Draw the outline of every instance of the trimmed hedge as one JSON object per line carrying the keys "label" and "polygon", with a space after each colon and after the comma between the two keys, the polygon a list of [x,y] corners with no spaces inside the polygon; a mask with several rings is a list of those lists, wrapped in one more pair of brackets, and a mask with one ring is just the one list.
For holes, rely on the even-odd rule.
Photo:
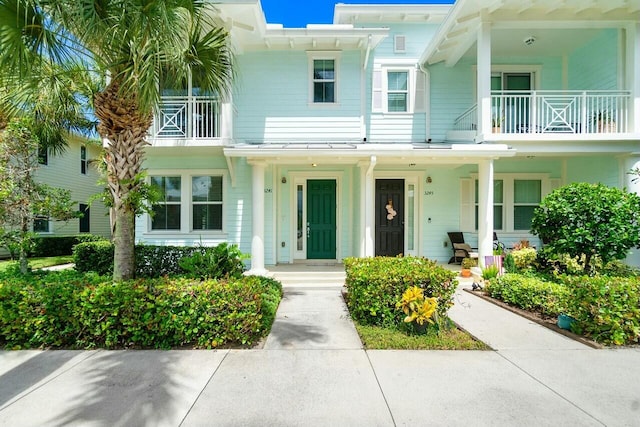
{"label": "trimmed hedge", "polygon": [[403,312],[396,308],[396,303],[401,300],[403,294],[409,286],[417,286],[423,289],[426,297],[436,297],[438,304],[438,314],[444,317],[453,303],[453,295],[457,286],[456,273],[439,266],[435,261],[417,257],[376,257],[374,258],[348,258],[344,260],[346,271],[347,303],[351,316],[361,324],[388,327],[396,327],[402,323],[405,316]]}
{"label": "trimmed hedge", "polygon": [[640,338],[640,278],[636,277],[631,278],[600,276],[593,277],[587,276],[566,276],[561,278],[570,290],[570,297],[567,301],[566,312],[577,320],[572,328],[576,332],[584,335],[602,343],[620,345],[638,343]]}
{"label": "trimmed hedge", "polygon": [[37,257],[47,257],[71,255],[73,251],[73,247],[79,243],[101,241],[107,240],[101,236],[89,234],[80,234],[82,235],[64,236],[39,236],[34,239],[34,244],[32,249],[30,252],[30,256]]}
{"label": "trimmed hedge", "polygon": [[114,283],[106,277],[67,271],[20,277],[0,277],[0,346],[7,348],[168,348],[184,346],[207,348],[234,345],[252,345],[269,332],[282,294],[280,282],[264,277],[252,276],[226,281],[195,281],[182,278],[145,280]]}
{"label": "trimmed hedge", "polygon": [[514,306],[527,310],[537,312],[547,316],[553,317],[564,312],[566,300],[569,291],[565,285],[547,281],[534,277],[525,276],[518,274],[506,274],[495,279],[492,279],[485,288],[489,295],[494,298],[499,299]]}
{"label": "trimmed hedge", "polygon": [[[214,247],[188,247],[166,246],[136,245],[135,250],[135,276],[139,278],[154,278],[191,273],[193,277],[200,276],[204,278],[239,277],[245,268],[242,262],[243,255],[236,246],[224,243]],[[114,251],[112,242],[89,242],[77,245],[74,249],[74,261],[78,272],[95,272],[101,275],[112,274]],[[180,264],[181,260],[194,256],[198,255],[203,259],[209,262],[211,267],[205,271],[211,274],[203,274],[199,275],[185,270]],[[207,265],[201,263],[196,270],[198,273],[206,269]]]}

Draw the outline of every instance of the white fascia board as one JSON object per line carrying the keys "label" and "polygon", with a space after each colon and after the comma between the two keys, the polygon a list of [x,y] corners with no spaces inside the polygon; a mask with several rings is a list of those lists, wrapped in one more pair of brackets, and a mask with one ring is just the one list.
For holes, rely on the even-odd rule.
{"label": "white fascia board", "polygon": [[[360,39],[366,42],[371,35],[371,49],[375,48],[380,42],[388,36],[389,32],[389,28],[341,28],[330,25],[325,27],[297,28],[268,28],[264,37],[266,42],[276,42],[277,40],[304,39],[312,40],[315,39]],[[366,49],[366,43],[363,43],[362,49]]]}
{"label": "white fascia board", "polygon": [[379,22],[403,22],[403,19],[398,19],[399,16],[410,16],[423,17],[427,16],[435,19],[436,22],[444,20],[447,15],[452,8],[452,5],[433,5],[407,4],[403,5],[395,4],[380,4],[376,5],[356,4],[345,4],[339,3],[335,5],[333,24],[351,24],[350,18],[354,16],[367,15],[376,15]]}
{"label": "white fascia board", "polygon": [[457,22],[458,18],[466,4],[466,0],[457,0],[443,23],[435,35],[425,49],[419,59],[419,63],[422,64],[428,61],[433,54],[437,53],[438,46],[446,39],[448,33],[453,30]]}
{"label": "white fascia board", "polygon": [[416,159],[425,158],[429,159],[450,158],[485,159],[503,157],[514,157],[517,151],[504,144],[460,144],[442,147],[434,145],[415,148],[412,144],[361,144],[348,148],[339,149],[323,148],[302,148],[272,147],[265,146],[259,147],[228,147],[224,149],[224,155],[228,157],[239,157],[273,159],[293,158],[310,159],[328,158],[333,160],[340,159],[360,159],[365,157],[376,156],[380,159],[388,158],[407,158]]}

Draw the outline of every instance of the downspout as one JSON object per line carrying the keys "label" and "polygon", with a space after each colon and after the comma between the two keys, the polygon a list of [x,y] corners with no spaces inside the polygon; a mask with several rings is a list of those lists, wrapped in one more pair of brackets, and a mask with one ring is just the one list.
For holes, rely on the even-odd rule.
{"label": "downspout", "polygon": [[419,69],[425,76],[425,95],[424,93],[425,101],[425,141],[430,143],[431,139],[430,113],[431,111],[430,104],[430,71],[425,66],[423,62],[418,62]]}

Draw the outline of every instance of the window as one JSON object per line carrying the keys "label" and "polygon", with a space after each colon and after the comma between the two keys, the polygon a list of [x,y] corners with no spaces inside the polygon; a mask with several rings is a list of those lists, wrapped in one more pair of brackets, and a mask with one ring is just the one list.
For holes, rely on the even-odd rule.
{"label": "window", "polygon": [[159,194],[159,200],[152,208],[153,214],[151,222],[151,230],[180,230],[181,222],[181,176],[151,176],[151,184]]}
{"label": "window", "polygon": [[408,71],[389,71],[387,74],[387,112],[408,112]]}
{"label": "window", "polygon": [[192,230],[222,230],[223,186],[222,176],[192,176]]}
{"label": "window", "polygon": [[375,64],[372,76],[372,102],[371,107],[373,113],[416,113],[426,111],[426,86],[424,73],[416,69],[415,66]]}
{"label": "window", "polygon": [[88,166],[87,159],[87,153],[86,146],[81,146],[80,149],[81,165],[80,163],[81,169],[81,174],[87,174],[87,164]]}
{"label": "window", "polygon": [[79,233],[90,233],[90,209],[88,205],[84,204],[79,204],[79,211],[83,215],[79,220]]}
{"label": "window", "polygon": [[313,103],[335,103],[336,101],[335,91],[336,87],[336,74],[335,59],[313,59]]}
{"label": "window", "polygon": [[[560,186],[560,179],[550,178],[547,174],[539,173],[498,173],[494,175],[493,188],[494,193],[493,204],[493,229],[501,232],[522,234],[530,231],[534,211],[540,204],[543,197],[555,188]],[[473,232],[478,230],[479,220],[479,191],[478,180],[475,176],[469,179],[461,178],[460,209],[460,227],[462,231]]]}
{"label": "window", "polygon": [[514,180],[514,191],[513,226],[514,230],[530,230],[534,211],[536,207],[540,204],[541,198],[541,180]]}
{"label": "window", "polygon": [[38,164],[43,165],[48,165],[48,149],[45,147],[41,147],[41,145],[38,149]]}
{"label": "window", "polygon": [[[503,230],[503,215],[504,197],[503,193],[504,181],[502,180],[494,180],[494,191],[493,226],[494,230]],[[478,230],[478,207],[479,197],[478,182],[476,179],[475,184],[475,229]]]}
{"label": "window", "polygon": [[33,227],[33,231],[37,233],[48,233],[51,231],[50,228],[50,221],[48,217],[40,216],[42,217],[38,217],[34,220]]}

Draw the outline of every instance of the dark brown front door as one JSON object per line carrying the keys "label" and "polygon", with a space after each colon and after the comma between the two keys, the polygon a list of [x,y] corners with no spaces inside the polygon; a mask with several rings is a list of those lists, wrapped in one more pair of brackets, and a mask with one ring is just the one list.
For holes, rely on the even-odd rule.
{"label": "dark brown front door", "polygon": [[376,223],[375,238],[375,256],[396,256],[404,252],[404,180],[400,179],[378,179],[376,182],[376,201],[375,205],[376,212],[375,219]]}

